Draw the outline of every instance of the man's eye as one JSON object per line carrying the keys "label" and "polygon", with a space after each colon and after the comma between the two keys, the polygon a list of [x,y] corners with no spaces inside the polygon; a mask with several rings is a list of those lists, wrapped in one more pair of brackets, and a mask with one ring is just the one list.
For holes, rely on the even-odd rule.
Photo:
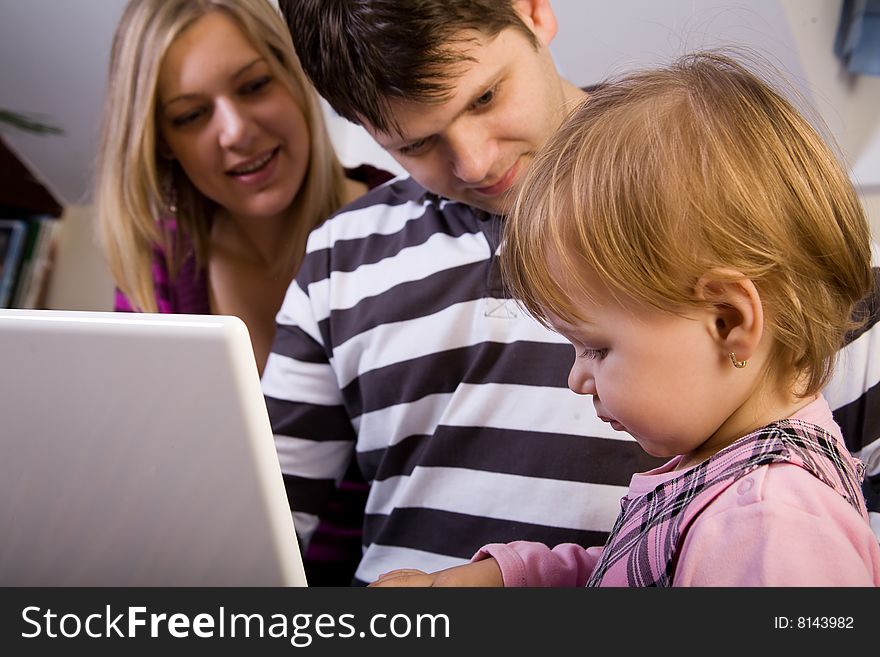
{"label": "man's eye", "polygon": [[424,138],[398,148],[398,151],[401,155],[408,156],[416,155],[426,150],[430,140],[429,138]]}
{"label": "man's eye", "polygon": [[474,103],[474,107],[477,108],[484,107],[492,103],[495,97],[496,93],[496,89],[494,87],[487,91],[477,99]]}

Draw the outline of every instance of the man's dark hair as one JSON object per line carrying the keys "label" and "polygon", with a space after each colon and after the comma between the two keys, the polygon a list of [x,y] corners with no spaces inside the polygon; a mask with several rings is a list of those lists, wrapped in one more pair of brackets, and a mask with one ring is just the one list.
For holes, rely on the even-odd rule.
{"label": "man's dark hair", "polygon": [[278,0],[303,67],[318,91],[340,115],[355,123],[366,122],[383,133],[400,132],[390,116],[390,100],[401,99],[417,102],[441,102],[448,98],[456,75],[457,65],[470,60],[461,47],[474,40],[474,29],[491,38],[510,26],[526,35],[534,47],[538,47],[537,39],[513,7],[512,0]]}

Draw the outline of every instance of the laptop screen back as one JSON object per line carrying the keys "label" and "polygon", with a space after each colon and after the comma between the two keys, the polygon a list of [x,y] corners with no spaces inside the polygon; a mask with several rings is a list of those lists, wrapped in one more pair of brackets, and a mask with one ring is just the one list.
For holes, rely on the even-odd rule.
{"label": "laptop screen back", "polygon": [[247,330],[235,317],[44,311],[0,310],[0,585],[65,586],[305,586],[303,568]]}

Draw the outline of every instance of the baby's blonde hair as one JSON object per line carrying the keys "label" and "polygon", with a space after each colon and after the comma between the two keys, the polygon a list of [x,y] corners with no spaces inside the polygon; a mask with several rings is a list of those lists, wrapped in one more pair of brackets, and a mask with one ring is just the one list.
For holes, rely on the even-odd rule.
{"label": "baby's blonde hair", "polygon": [[[698,53],[682,58],[671,66],[632,73],[600,86],[566,121],[535,158],[505,225],[501,261],[507,285],[531,313],[548,326],[551,315],[567,321],[583,320],[573,296],[591,293],[578,271],[588,272],[615,296],[675,313],[703,304],[694,294],[696,282],[711,270],[735,270],[757,285],[775,343],[772,364],[776,371],[801,378],[800,394],[815,394],[826,383],[847,330],[853,328],[852,309],[871,290],[870,229],[846,172],[825,141],[787,99],[733,58],[720,53]],[[561,286],[560,271],[568,281]]]}
{"label": "baby's blonde hair", "polygon": [[222,12],[232,18],[259,54],[265,58],[277,79],[289,90],[302,111],[309,131],[310,155],[305,178],[291,208],[291,221],[286,225],[285,256],[278,264],[279,272],[299,264],[308,232],[342,205],[345,191],[344,173],[327,132],[319,100],[300,65],[286,26],[278,11],[266,0],[130,0],[119,22],[113,39],[97,166],[94,200],[97,209],[99,233],[115,282],[139,311],[157,311],[151,271],[154,246],[160,245],[168,252],[173,277],[183,256],[167,227],[157,220],[167,211],[169,185],[176,190],[176,227],[191,239],[199,263],[204,266],[208,258],[209,231],[215,205],[194,187],[178,164],[159,155],[159,132],[157,126],[157,83],[162,60],[174,40],[198,19],[211,12]]}

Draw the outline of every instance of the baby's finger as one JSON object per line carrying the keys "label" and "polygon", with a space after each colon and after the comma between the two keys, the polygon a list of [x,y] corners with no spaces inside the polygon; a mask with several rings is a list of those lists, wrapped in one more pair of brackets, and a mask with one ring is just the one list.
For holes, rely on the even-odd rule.
{"label": "baby's finger", "polygon": [[399,569],[381,575],[372,583],[368,585],[371,587],[411,587],[430,586],[433,578],[422,571],[413,569]]}

